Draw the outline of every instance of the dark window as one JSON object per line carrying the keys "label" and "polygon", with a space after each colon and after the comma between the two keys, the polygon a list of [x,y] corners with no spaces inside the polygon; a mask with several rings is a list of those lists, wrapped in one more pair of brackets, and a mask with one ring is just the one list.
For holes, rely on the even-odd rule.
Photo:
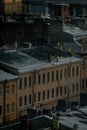
{"label": "dark window", "polygon": [[54,81],[54,71],[52,71],[52,81]]}
{"label": "dark window", "polygon": [[60,70],[60,79],[62,79],[62,70]]}
{"label": "dark window", "polygon": [[66,79],[66,67],[64,70],[64,76]]}
{"label": "dark window", "polygon": [[12,92],[13,94],[15,90],[15,86],[13,85],[12,85]]}
{"label": "dark window", "polygon": [[38,101],[40,101],[40,98],[41,94],[42,93],[38,92]]}
{"label": "dark window", "polygon": [[47,99],[49,99],[49,90],[47,90]]}
{"label": "dark window", "polygon": [[8,103],[7,108],[7,113],[11,112],[10,111],[10,105]]}
{"label": "dark window", "polygon": [[50,74],[51,73],[47,72],[47,82],[49,82],[49,78]]}
{"label": "dark window", "polygon": [[56,80],[58,80],[59,74],[58,70],[56,70]]}
{"label": "dark window", "polygon": [[6,91],[7,89],[6,93],[9,94],[10,94],[10,86],[7,86],[7,87]]}
{"label": "dark window", "polygon": [[29,86],[31,86],[31,76],[29,76]]}
{"label": "dark window", "polygon": [[62,87],[60,87],[60,96],[62,96]]}
{"label": "dark window", "polygon": [[82,88],[84,88],[84,79],[82,79]]}
{"label": "dark window", "polygon": [[0,106],[0,115],[2,115],[2,106]]}
{"label": "dark window", "polygon": [[74,94],[75,90],[75,86],[76,85],[72,84],[72,91]]}
{"label": "dark window", "polygon": [[75,70],[73,66],[72,68],[72,76],[74,76],[75,72]]}
{"label": "dark window", "polygon": [[25,77],[24,80],[24,86],[27,87],[27,77]]}
{"label": "dark window", "polygon": [[54,98],[54,87],[52,90],[52,98]]}
{"label": "dark window", "polygon": [[87,77],[86,79],[86,89],[87,87]]}
{"label": "dark window", "polygon": [[22,97],[20,97],[19,101],[19,105],[21,108],[22,104]]}
{"label": "dark window", "polygon": [[0,85],[0,96],[2,96],[2,87]]}
{"label": "dark window", "polygon": [[34,93],[34,102],[36,102],[36,93]]}
{"label": "dark window", "polygon": [[38,84],[40,84],[41,80],[41,76],[42,75],[38,74]]}
{"label": "dark window", "polygon": [[43,100],[45,100],[45,91],[43,91]]}
{"label": "dark window", "polygon": [[20,79],[20,89],[22,89],[22,79]]}
{"label": "dark window", "polygon": [[79,89],[78,87],[79,87],[77,82],[76,84],[76,91],[80,90]]}
{"label": "dark window", "polygon": [[16,104],[12,103],[12,112],[16,111],[15,110],[15,105]]}
{"label": "dark window", "polygon": [[29,96],[29,104],[31,104],[31,93]]}
{"label": "dark window", "polygon": [[45,83],[45,73],[43,73],[43,83]]}
{"label": "dark window", "polygon": [[64,88],[64,95],[66,95],[66,85]]}
{"label": "dark window", "polygon": [[79,73],[79,69],[77,65],[76,70],[76,75],[77,77]]}
{"label": "dark window", "polygon": [[27,105],[27,96],[24,96],[24,105]]}
{"label": "dark window", "polygon": [[56,98],[58,95],[58,86],[56,89]]}

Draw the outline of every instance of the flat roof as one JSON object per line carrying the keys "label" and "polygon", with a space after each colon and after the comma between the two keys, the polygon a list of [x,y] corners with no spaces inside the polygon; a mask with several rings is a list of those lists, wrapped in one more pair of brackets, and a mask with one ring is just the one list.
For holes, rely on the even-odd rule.
{"label": "flat roof", "polygon": [[[21,73],[29,71],[34,71],[36,69],[38,70],[51,67],[60,65],[61,64],[67,64],[68,62],[72,62],[81,61],[81,58],[71,55],[66,52],[58,50],[45,46],[40,46],[42,47],[32,47],[30,50],[29,48],[25,49],[10,51],[5,51],[0,53],[0,65],[7,67],[5,66],[12,68],[15,72],[20,73]],[[50,53],[52,57],[52,59],[49,63],[48,56]],[[59,61],[57,62],[55,58],[56,55],[59,56]]]}

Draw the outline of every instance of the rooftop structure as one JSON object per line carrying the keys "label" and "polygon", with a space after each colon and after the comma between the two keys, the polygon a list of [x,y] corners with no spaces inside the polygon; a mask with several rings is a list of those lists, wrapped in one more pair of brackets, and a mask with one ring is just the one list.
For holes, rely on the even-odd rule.
{"label": "rooftop structure", "polygon": [[[38,70],[42,68],[46,68],[54,66],[57,66],[61,64],[65,64],[71,62],[73,62],[81,60],[80,58],[72,55],[66,52],[58,50],[45,46],[40,46],[42,47],[36,47],[29,49],[23,49],[19,51],[14,50],[12,51],[5,51],[0,53],[0,64],[3,68],[3,66],[7,68],[10,67],[10,71],[12,69],[14,73],[22,73],[28,71],[32,71],[36,69]],[[59,58],[58,61],[56,60],[56,56],[60,57]],[[49,60],[49,56],[50,54],[50,58]]]}

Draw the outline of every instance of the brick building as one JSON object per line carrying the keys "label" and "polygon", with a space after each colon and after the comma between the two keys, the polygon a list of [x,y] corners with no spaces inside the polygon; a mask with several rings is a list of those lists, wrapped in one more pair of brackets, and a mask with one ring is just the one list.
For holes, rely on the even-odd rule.
{"label": "brick building", "polygon": [[9,123],[14,122],[17,120],[17,108],[16,110],[17,102],[17,79],[18,77],[14,75],[1,70],[0,71],[0,125],[4,125]]}
{"label": "brick building", "polygon": [[42,112],[44,108],[49,107],[47,108],[52,108],[53,111],[57,110],[58,102],[58,100],[63,99],[66,103],[66,107],[70,106],[71,102],[74,101],[78,101],[80,104],[80,89],[81,85],[80,82],[81,78],[80,80],[81,71],[80,73],[81,68],[80,68],[82,60],[78,57],[77,57],[65,52],[59,51],[55,49],[44,46],[45,47],[35,47],[30,49],[26,49],[19,51],[15,51],[5,52],[1,54],[0,55],[0,67],[17,75],[18,75],[19,79],[17,83],[17,114],[18,118],[21,116],[27,115],[28,108],[33,106],[36,107],[36,108],[38,112]]}

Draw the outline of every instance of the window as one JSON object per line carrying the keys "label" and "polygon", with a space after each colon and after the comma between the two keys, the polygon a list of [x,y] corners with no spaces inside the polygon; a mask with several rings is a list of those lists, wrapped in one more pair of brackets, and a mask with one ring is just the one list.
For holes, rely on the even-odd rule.
{"label": "window", "polygon": [[84,79],[82,79],[82,88],[84,88]]}
{"label": "window", "polygon": [[50,73],[48,71],[47,73],[47,82],[49,82],[49,77]]}
{"label": "window", "polygon": [[66,85],[64,88],[64,95],[66,95]]}
{"label": "window", "polygon": [[14,93],[14,89],[15,91],[14,86],[14,85],[12,85],[12,93]]}
{"label": "window", "polygon": [[47,99],[49,99],[49,90],[47,90]]}
{"label": "window", "polygon": [[78,65],[76,68],[76,76],[78,76],[79,72]]}
{"label": "window", "polygon": [[64,76],[66,79],[66,67],[64,70]]}
{"label": "window", "polygon": [[2,106],[0,106],[0,115],[2,115]]}
{"label": "window", "polygon": [[52,81],[54,81],[54,71],[52,71]]}
{"label": "window", "polygon": [[20,89],[22,89],[22,79],[20,79]]}
{"label": "window", "polygon": [[45,100],[45,91],[43,91],[43,100]]}
{"label": "window", "polygon": [[0,96],[2,96],[2,86],[0,86]]}
{"label": "window", "polygon": [[15,110],[15,105],[16,104],[12,103],[12,112],[16,111]]}
{"label": "window", "polygon": [[29,76],[29,86],[31,86],[31,76]]}
{"label": "window", "polygon": [[7,113],[10,113],[10,105],[8,103],[7,108]]}
{"label": "window", "polygon": [[20,96],[19,103],[20,108],[22,106],[22,102],[23,98],[21,97]]}
{"label": "window", "polygon": [[78,87],[79,87],[77,82],[76,84],[76,89],[77,93],[79,89]]}
{"label": "window", "polygon": [[27,96],[24,96],[24,105],[27,105]]}
{"label": "window", "polygon": [[25,77],[24,80],[24,86],[27,87],[27,77]]}
{"label": "window", "polygon": [[56,98],[58,95],[58,86],[56,89]]}
{"label": "window", "polygon": [[73,66],[72,68],[72,76],[74,76],[75,71]]}
{"label": "window", "polygon": [[62,96],[62,87],[60,87],[60,96]]}
{"label": "window", "polygon": [[87,87],[87,77],[86,79],[86,89]]}
{"label": "window", "polygon": [[52,98],[54,98],[54,87],[52,90]]}
{"label": "window", "polygon": [[62,79],[62,70],[60,70],[60,79]]}
{"label": "window", "polygon": [[72,84],[72,91],[74,94],[75,90],[75,86],[76,85]]}
{"label": "window", "polygon": [[29,94],[29,104],[31,104],[31,94]]}
{"label": "window", "polygon": [[6,94],[10,94],[10,86],[7,86],[6,93]]}
{"label": "window", "polygon": [[43,83],[45,83],[45,73],[43,73]]}
{"label": "window", "polygon": [[38,101],[40,101],[40,98],[41,94],[42,93],[38,92]]}
{"label": "window", "polygon": [[42,75],[38,74],[38,84],[40,84],[41,80],[41,76]]}
{"label": "window", "polygon": [[59,74],[58,70],[56,70],[56,80],[58,80]]}
{"label": "window", "polygon": [[36,102],[36,93],[34,93],[34,102]]}

